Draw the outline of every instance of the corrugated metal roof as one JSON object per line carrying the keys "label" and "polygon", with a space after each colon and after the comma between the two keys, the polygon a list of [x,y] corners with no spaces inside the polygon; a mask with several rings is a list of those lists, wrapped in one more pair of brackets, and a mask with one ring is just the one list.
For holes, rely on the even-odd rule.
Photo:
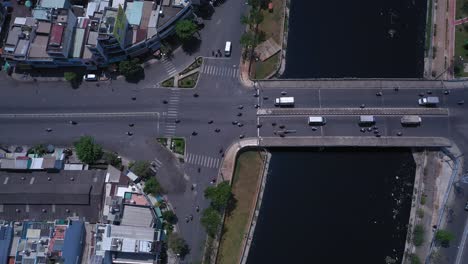
{"label": "corrugated metal roof", "polygon": [[74,41],[72,49],[72,57],[77,58],[81,57],[82,52],[83,48],[83,42],[85,34],[85,29],[83,28],[76,28],[75,32]]}
{"label": "corrugated metal roof", "polygon": [[127,7],[125,13],[129,24],[134,25],[140,25],[141,20],[142,16],[143,8],[143,2],[141,1],[137,1],[135,2],[129,2],[127,3]]}
{"label": "corrugated metal roof", "polygon": [[41,0],[40,4],[38,4],[42,7],[47,8],[65,8],[69,6],[69,1],[67,0]]}
{"label": "corrugated metal roof", "polygon": [[60,46],[62,42],[62,37],[64,29],[64,27],[63,25],[53,24],[52,28],[51,33],[49,44],[50,45]]}

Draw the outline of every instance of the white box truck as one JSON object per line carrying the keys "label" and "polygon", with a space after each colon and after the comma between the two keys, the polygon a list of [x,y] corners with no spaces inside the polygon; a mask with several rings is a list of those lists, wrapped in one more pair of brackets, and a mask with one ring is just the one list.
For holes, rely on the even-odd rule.
{"label": "white box truck", "polygon": [[401,124],[404,126],[417,126],[421,124],[422,120],[420,116],[412,115],[406,115],[401,118]]}
{"label": "white box truck", "polygon": [[359,124],[364,126],[368,125],[369,126],[374,124],[375,123],[375,119],[374,116],[370,115],[362,115],[359,120]]}
{"label": "white box truck", "polygon": [[285,107],[287,106],[291,107],[294,106],[294,97],[280,97],[275,99],[275,106]]}
{"label": "white box truck", "polygon": [[430,97],[424,97],[419,99],[418,102],[420,106],[437,106],[435,105],[439,104],[439,98],[437,97],[432,96]]}
{"label": "white box truck", "polygon": [[326,119],[324,117],[318,116],[309,116],[308,119],[308,125],[325,125],[326,123]]}

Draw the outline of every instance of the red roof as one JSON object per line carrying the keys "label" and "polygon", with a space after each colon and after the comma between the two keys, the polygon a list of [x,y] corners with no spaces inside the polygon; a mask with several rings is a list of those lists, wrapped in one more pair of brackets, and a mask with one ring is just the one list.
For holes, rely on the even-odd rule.
{"label": "red roof", "polygon": [[64,29],[64,26],[56,24],[55,23],[52,27],[50,40],[49,45],[51,45],[60,46],[62,42],[62,37]]}

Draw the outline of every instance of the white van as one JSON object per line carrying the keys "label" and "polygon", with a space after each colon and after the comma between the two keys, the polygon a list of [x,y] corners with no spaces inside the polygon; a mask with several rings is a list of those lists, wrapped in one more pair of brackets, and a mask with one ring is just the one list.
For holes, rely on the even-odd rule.
{"label": "white van", "polygon": [[96,81],[98,80],[96,74],[87,74],[83,76],[83,80],[86,81]]}
{"label": "white van", "polygon": [[225,56],[227,57],[231,55],[231,49],[232,43],[229,41],[227,41],[225,46],[225,50],[224,53],[225,51]]}
{"label": "white van", "polygon": [[308,125],[325,125],[326,123],[326,119],[324,117],[318,116],[309,116],[308,119]]}

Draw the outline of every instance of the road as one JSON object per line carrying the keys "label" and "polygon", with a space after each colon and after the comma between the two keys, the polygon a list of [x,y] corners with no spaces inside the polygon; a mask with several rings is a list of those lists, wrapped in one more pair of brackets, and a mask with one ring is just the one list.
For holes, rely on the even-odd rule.
{"label": "road", "polygon": [[[234,44],[230,58],[211,58],[211,50],[222,49],[227,39],[237,44],[244,27],[239,22],[239,18],[245,7],[244,1],[226,1],[216,9],[211,21],[205,21],[206,26],[200,33],[201,41],[200,46],[189,52],[177,50],[172,59],[158,62],[145,69],[145,79],[134,85],[121,80],[96,83],[84,83],[77,89],[72,89],[67,83],[35,82],[18,82],[0,73],[1,92],[0,117],[0,144],[28,144],[47,143],[66,146],[83,135],[91,135],[106,148],[133,159],[155,160],[159,163],[157,176],[168,193],[168,197],[180,220],[178,227],[192,250],[183,263],[190,263],[200,260],[205,234],[199,222],[200,216],[194,211],[197,205],[204,209],[209,203],[203,196],[203,191],[217,175],[222,158],[222,151],[238,137],[278,137],[279,126],[283,125],[297,136],[375,136],[374,131],[361,132],[357,122],[358,115],[326,115],[327,124],[314,130],[306,123],[306,116],[257,116],[255,105],[259,104],[262,109],[274,108],[273,101],[284,90],[288,96],[295,96],[297,108],[358,108],[363,104],[368,108],[418,108],[417,101],[421,94],[428,94],[427,89],[418,87],[402,88],[397,91],[391,88],[367,87],[350,89],[341,87],[311,88],[272,88],[259,86],[259,96],[255,97],[255,89],[242,86],[239,81],[239,69],[240,47]],[[448,115],[422,115],[423,122],[420,127],[401,127],[398,116],[386,115],[376,115],[377,129],[382,136],[393,136],[400,132],[404,136],[439,136],[451,138],[463,151],[468,149],[468,118],[466,106],[457,104],[461,100],[468,101],[468,90],[463,88],[450,89],[448,96],[444,94],[445,87],[441,84],[430,90],[430,94],[441,97],[440,107],[448,109]],[[174,70],[181,70],[197,56],[203,56],[205,60],[196,89],[174,89],[158,88],[158,83],[168,77]],[[181,136],[187,139],[187,155],[184,162],[177,161],[166,149],[155,143],[158,136]],[[456,197],[454,209],[457,215],[448,228],[457,232],[456,245],[460,240],[467,216],[462,207],[468,197],[465,193]],[[457,252],[454,245],[446,250],[453,263]],[[183,220],[189,214],[194,214],[194,221],[186,224]],[[21,117],[7,117],[12,114],[21,114]],[[69,120],[76,121],[77,125],[70,125]],[[462,83],[449,86],[464,87]],[[468,246],[463,249],[468,257]],[[257,123],[263,124],[257,131]],[[462,263],[468,264],[467,256]],[[50,133],[45,128],[52,128]],[[134,135],[128,136],[129,130]],[[189,189],[194,184],[195,190]],[[461,187],[467,189],[466,183]]]}

